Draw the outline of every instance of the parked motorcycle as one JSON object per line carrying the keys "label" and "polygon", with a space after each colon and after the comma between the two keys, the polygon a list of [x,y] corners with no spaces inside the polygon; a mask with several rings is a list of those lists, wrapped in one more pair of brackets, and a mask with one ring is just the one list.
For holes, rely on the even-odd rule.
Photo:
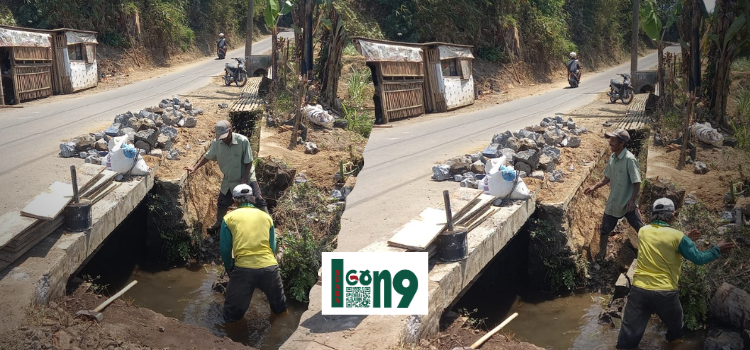
{"label": "parked motorcycle", "polygon": [[610,91],[608,94],[610,98],[610,103],[615,103],[619,98],[623,104],[627,104],[631,103],[634,97],[633,87],[630,81],[630,74],[617,74],[623,78],[622,83],[614,79],[611,79],[610,84]]}
{"label": "parked motorcycle", "polygon": [[240,58],[231,58],[237,61],[237,65],[229,63],[225,63],[225,75],[223,76],[225,85],[229,85],[233,82],[238,86],[242,87],[246,85],[247,81],[247,74],[246,69],[244,63],[244,59]]}

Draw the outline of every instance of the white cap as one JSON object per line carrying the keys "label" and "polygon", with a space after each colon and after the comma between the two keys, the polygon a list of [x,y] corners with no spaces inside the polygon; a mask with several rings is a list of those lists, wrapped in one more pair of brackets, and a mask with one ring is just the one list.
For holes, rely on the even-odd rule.
{"label": "white cap", "polygon": [[237,186],[232,190],[232,194],[234,198],[242,198],[249,197],[253,195],[253,191],[251,187],[249,185],[245,184],[241,184]]}
{"label": "white cap", "polygon": [[652,208],[652,212],[673,212],[675,211],[675,207],[673,201],[667,198],[660,198],[655,201]]}
{"label": "white cap", "polygon": [[570,55],[571,58],[575,58],[577,56],[576,52],[571,52]]}
{"label": "white cap", "polygon": [[219,33],[220,38],[221,37],[224,37],[224,33]]}

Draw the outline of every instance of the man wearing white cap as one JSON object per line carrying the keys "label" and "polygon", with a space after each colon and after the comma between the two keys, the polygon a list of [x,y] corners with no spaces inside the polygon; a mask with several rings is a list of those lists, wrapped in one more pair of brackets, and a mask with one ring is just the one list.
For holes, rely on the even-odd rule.
{"label": "man wearing white cap", "polygon": [[618,337],[616,349],[633,349],[638,347],[652,313],[657,314],[667,328],[666,338],[668,342],[677,341],[683,338],[683,312],[679,298],[678,285],[683,257],[698,265],[709,263],[734,247],[731,241],[722,241],[710,249],[699,252],[692,239],[698,239],[702,234],[695,229],[686,234],[669,226],[675,218],[675,205],[669,198],[660,198],[654,202],[652,210],[652,223],[640,229],[638,235],[639,249],[636,269],[623,315],[622,325]]}
{"label": "man wearing white cap", "polygon": [[223,312],[223,319],[228,322],[235,322],[242,319],[249,306],[256,287],[262,291],[266,296],[273,314],[284,314],[287,309],[282,280],[279,273],[277,261],[275,257],[276,245],[274,224],[271,216],[253,206],[254,198],[252,188],[246,184],[240,184],[232,190],[233,199],[238,208],[225,216],[222,221],[220,235],[220,253],[226,270],[231,275],[225,294],[225,302]]}
{"label": "man wearing white cap", "polygon": [[252,188],[255,195],[255,203],[259,209],[267,212],[266,203],[262,196],[256,178],[250,141],[243,135],[233,132],[231,123],[226,120],[220,120],[215,126],[215,136],[208,150],[198,163],[191,167],[184,167],[191,174],[210,160],[218,161],[220,169],[224,175],[217,202],[217,215],[215,223],[207,230],[214,231],[220,229],[221,221],[233,201],[231,190],[239,184],[247,184]]}
{"label": "man wearing white cap", "polygon": [[609,234],[613,231],[619,220],[624,217],[637,233],[644,224],[637,206],[637,199],[640,188],[641,178],[638,159],[625,147],[630,138],[629,133],[623,129],[618,129],[612,132],[606,133],[612,153],[605,168],[602,180],[592,186],[585,189],[583,194],[591,194],[599,188],[609,184],[610,190],[600,228],[600,249],[597,259],[605,257]]}

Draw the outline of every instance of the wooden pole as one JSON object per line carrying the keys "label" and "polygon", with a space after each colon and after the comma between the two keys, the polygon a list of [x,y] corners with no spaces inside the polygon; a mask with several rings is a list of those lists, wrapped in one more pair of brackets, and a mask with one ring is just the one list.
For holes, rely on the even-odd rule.
{"label": "wooden pole", "polygon": [[100,312],[111,303],[122,295],[136,284],[138,283],[137,280],[134,280],[120,291],[111,297],[101,304],[95,309],[93,310],[96,312]]}
{"label": "wooden pole", "polygon": [[632,26],[631,43],[631,74],[638,70],[638,47],[639,21],[639,12],[640,0],[633,0]]}
{"label": "wooden pole", "polygon": [[245,54],[245,58],[248,63],[251,55],[252,55],[253,31],[253,26],[254,4],[254,0],[248,0],[248,6],[246,26],[246,35]]}
{"label": "wooden pole", "polygon": [[688,141],[690,137],[690,132],[689,130],[692,118],[694,102],[695,102],[695,91],[691,91],[689,99],[688,114],[684,120],[683,131],[683,141],[678,164],[677,169],[682,170],[685,165],[686,161],[686,154],[688,146]]}
{"label": "wooden pole", "polygon": [[492,330],[486,334],[481,338],[471,345],[471,349],[476,349],[480,346],[492,336],[500,330],[511,321],[516,317],[518,316],[518,313],[516,312],[509,317],[499,325]]}
{"label": "wooden pole", "polygon": [[296,144],[297,140],[297,135],[299,128],[299,124],[304,114],[301,112],[301,108],[304,101],[304,97],[306,92],[306,88],[308,81],[307,77],[303,75],[301,78],[299,95],[295,105],[295,118],[294,125],[290,139],[290,143],[288,147],[289,150],[293,150]]}

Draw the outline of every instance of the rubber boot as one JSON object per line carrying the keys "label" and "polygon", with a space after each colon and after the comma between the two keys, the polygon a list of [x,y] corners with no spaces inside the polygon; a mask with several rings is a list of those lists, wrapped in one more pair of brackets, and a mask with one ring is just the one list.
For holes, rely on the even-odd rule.
{"label": "rubber boot", "polygon": [[216,232],[221,228],[221,225],[223,218],[226,214],[229,208],[227,207],[217,207],[217,218],[215,224],[210,227],[207,230],[209,233]]}

